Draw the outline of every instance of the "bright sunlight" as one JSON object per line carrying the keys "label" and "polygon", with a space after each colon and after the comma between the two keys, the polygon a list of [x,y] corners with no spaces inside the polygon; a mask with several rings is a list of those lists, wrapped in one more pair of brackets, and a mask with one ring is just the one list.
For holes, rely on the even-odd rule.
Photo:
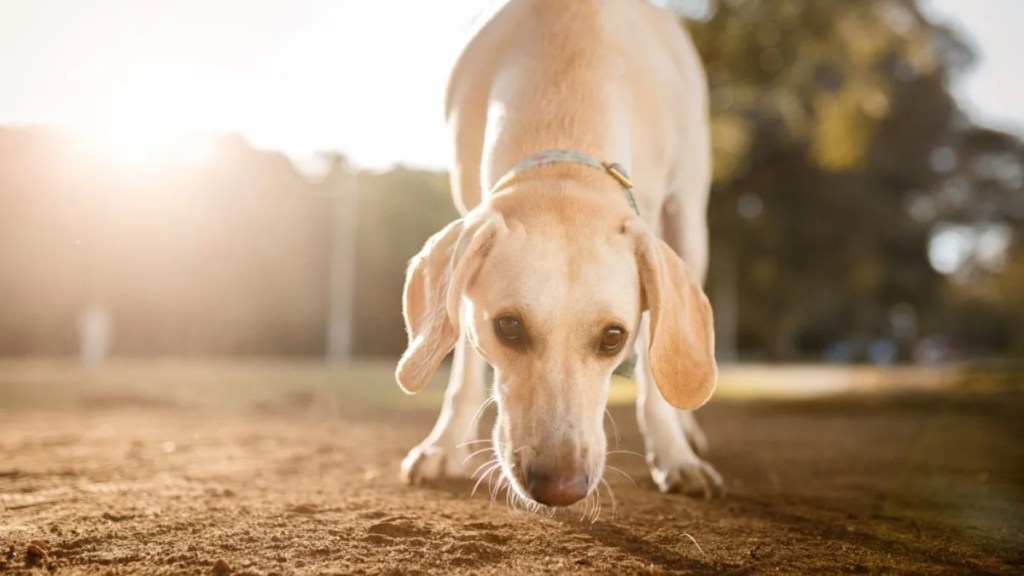
{"label": "bright sunlight", "polygon": [[202,94],[195,86],[182,79],[152,76],[132,79],[114,89],[114,95],[109,104],[97,114],[97,118],[85,121],[79,131],[88,146],[95,150],[101,158],[127,168],[142,168],[167,160],[182,160],[198,164],[210,162],[213,151],[211,143],[201,135],[206,117],[213,114],[219,107],[213,94]]}

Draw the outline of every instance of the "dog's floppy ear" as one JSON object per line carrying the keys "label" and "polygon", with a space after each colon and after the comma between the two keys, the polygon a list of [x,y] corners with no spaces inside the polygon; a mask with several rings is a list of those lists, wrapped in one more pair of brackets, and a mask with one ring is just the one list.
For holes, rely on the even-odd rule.
{"label": "dog's floppy ear", "polygon": [[418,392],[426,386],[443,360],[454,347],[460,335],[459,314],[459,303],[467,283],[476,272],[498,228],[496,219],[491,215],[471,215],[450,224],[427,241],[422,249],[410,262],[407,270],[403,301],[403,310],[409,343],[396,369],[396,378],[401,388],[409,395]]}
{"label": "dog's floppy ear", "polygon": [[709,302],[697,280],[683,261],[665,242],[645,230],[637,235],[637,260],[645,307],[650,312],[650,346],[648,356],[652,373],[659,389],[669,403],[680,409],[696,409],[707,401],[715,389],[718,372],[714,354],[714,333],[712,312]]}

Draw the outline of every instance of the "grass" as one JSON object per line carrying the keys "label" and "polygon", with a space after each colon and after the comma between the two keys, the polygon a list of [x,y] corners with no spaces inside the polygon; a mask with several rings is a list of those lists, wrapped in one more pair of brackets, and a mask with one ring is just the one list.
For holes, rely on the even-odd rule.
{"label": "grass", "polygon": [[[448,374],[443,367],[425,391],[412,397],[404,394],[393,380],[394,360],[365,360],[343,365],[332,365],[311,360],[252,359],[240,360],[117,359],[97,370],[85,370],[73,359],[0,359],[0,409],[71,408],[104,403],[128,403],[208,408],[223,410],[325,404],[339,410],[366,408],[417,409],[439,406]],[[729,365],[722,366],[716,398],[739,400],[755,398],[799,399],[834,395],[923,390],[968,384],[971,389],[983,389],[1021,381],[1016,375],[920,367],[842,367],[818,365]],[[635,386],[628,378],[614,376],[610,396],[610,404],[627,404],[635,399]]]}
{"label": "grass", "polygon": [[[0,361],[0,409],[73,408],[89,404],[125,402],[220,409],[269,407],[283,403],[300,404],[319,398],[342,406],[353,405],[372,407],[387,406],[418,408],[439,404],[443,386],[433,386],[421,395],[407,397],[394,382],[392,362],[370,361],[341,365],[331,365],[321,362],[272,359],[226,360],[115,360],[96,370],[83,369],[74,360],[28,359]],[[436,379],[441,380],[447,374],[437,374]]]}

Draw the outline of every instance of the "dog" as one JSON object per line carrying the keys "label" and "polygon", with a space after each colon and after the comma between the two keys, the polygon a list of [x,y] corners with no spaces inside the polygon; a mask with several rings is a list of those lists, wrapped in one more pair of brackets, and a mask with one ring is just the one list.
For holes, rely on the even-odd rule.
{"label": "dog", "polygon": [[453,67],[446,96],[446,117],[454,141],[453,198],[462,216],[429,239],[408,265],[402,305],[409,342],[395,372],[398,383],[407,394],[423,390],[445,357],[454,349],[452,369],[440,416],[432,432],[402,460],[401,477],[412,483],[466,476],[477,413],[485,399],[486,364],[493,366],[497,418],[492,437],[493,469],[528,503],[554,507],[570,506],[592,495],[603,477],[607,452],[604,419],[612,374],[635,348],[638,420],[652,477],[659,489],[711,496],[722,490],[721,476],[703,457],[707,440],[690,412],[709,400],[717,381],[712,310],[702,288],[708,264],[707,206],[711,173],[707,83],[699,56],[675,15],[639,0],[511,0],[476,32]]}

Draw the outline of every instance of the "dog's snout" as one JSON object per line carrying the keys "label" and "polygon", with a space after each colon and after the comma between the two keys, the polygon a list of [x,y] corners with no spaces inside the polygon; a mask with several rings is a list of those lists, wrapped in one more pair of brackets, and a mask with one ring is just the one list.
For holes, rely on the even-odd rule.
{"label": "dog's snout", "polygon": [[542,504],[549,506],[568,506],[582,500],[588,494],[589,481],[581,467],[570,471],[553,471],[542,468],[531,467],[527,473],[527,491],[533,499]]}

